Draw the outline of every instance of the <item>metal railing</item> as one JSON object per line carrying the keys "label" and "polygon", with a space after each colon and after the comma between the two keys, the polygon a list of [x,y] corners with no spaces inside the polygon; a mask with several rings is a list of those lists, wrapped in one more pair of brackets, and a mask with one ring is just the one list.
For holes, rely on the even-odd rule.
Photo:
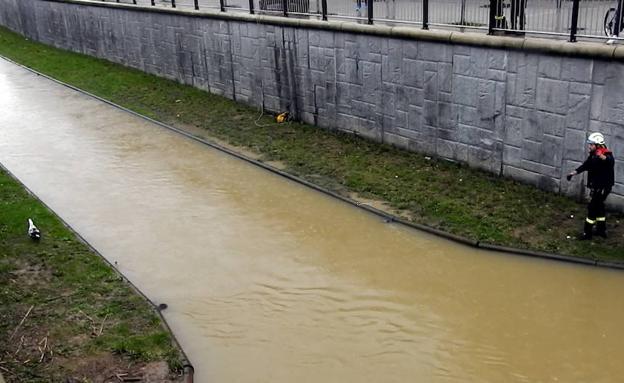
{"label": "metal railing", "polygon": [[325,20],[351,20],[355,22],[372,24],[377,23],[396,25],[410,24],[426,29],[434,28],[441,29],[480,30],[491,34],[532,35],[548,36],[554,38],[564,38],[576,42],[578,38],[587,39],[620,39],[617,29],[621,29],[622,7],[624,0],[102,0],[102,1],[183,9],[215,9],[224,12],[245,12],[289,17],[314,18]]}

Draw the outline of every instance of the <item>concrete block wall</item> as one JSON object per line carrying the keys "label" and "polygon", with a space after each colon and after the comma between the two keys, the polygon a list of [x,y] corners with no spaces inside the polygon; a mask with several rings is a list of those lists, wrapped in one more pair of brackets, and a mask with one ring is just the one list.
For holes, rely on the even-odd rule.
{"label": "concrete block wall", "polygon": [[[504,46],[517,44],[517,40],[501,40],[503,45],[493,47],[491,36],[472,36],[477,43],[462,43],[428,37],[427,32],[417,32],[424,38],[410,38],[408,33],[385,33],[396,28],[323,24],[264,17],[259,19],[159,10],[73,1],[27,0],[0,0],[0,24],[41,42],[113,61],[272,111],[288,110],[299,119],[318,126],[347,131],[381,142],[466,163],[479,168],[538,186],[543,189],[580,197],[585,191],[580,176],[570,183],[565,180],[565,174],[577,167],[586,157],[585,138],[590,131],[603,131],[616,157],[624,161],[624,144],[624,64],[616,59],[594,58],[591,54],[571,55],[563,48],[562,53],[525,49],[509,49]],[[616,185],[609,202],[624,211],[624,166],[616,163]]]}

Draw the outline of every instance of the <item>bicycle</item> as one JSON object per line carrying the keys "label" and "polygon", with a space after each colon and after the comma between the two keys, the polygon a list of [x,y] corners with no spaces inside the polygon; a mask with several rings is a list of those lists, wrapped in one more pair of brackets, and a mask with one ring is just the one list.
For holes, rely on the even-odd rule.
{"label": "bicycle", "polygon": [[[616,35],[615,31],[614,31],[617,14],[617,8],[609,8],[605,14],[604,23],[604,31],[606,36],[610,37]],[[624,11],[620,16],[620,22],[618,34],[619,36],[619,32],[622,31],[624,24]]]}

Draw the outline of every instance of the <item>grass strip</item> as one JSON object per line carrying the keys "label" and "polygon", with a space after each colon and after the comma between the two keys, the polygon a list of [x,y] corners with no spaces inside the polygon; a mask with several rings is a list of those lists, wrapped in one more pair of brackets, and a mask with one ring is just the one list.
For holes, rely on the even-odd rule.
{"label": "grass strip", "polygon": [[585,205],[563,196],[539,190],[533,187],[454,163],[376,143],[348,134],[299,123],[275,124],[272,116],[261,115],[258,110],[197,89],[103,60],[54,48],[31,41],[0,27],[0,54],[22,64],[150,117],[205,137],[212,137],[256,154],[263,161],[280,161],[288,172],[345,195],[352,195],[384,202],[394,212],[414,222],[424,224],[475,240],[501,245],[601,260],[624,261],[624,215],[615,212],[608,217],[610,237],[587,242],[573,239],[581,228],[586,209]]}
{"label": "grass strip", "polygon": [[[164,368],[168,381],[180,381],[181,357],[179,352],[172,344],[171,336],[161,325],[160,319],[142,297],[128,286],[108,264],[75,237],[53,213],[26,192],[22,186],[4,171],[0,169],[0,371],[8,382],[60,382],[109,381],[116,373],[138,376],[150,369]],[[34,218],[36,225],[43,229],[43,239],[37,243],[27,236],[28,217]]]}

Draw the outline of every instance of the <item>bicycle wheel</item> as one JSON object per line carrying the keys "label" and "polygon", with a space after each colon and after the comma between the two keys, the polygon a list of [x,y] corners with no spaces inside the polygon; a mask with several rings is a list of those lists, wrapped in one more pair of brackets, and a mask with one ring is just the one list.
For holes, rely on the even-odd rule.
{"label": "bicycle wheel", "polygon": [[616,10],[615,8],[611,8],[606,12],[604,20],[604,31],[606,36],[611,36],[615,34],[613,29],[614,29],[616,14]]}

